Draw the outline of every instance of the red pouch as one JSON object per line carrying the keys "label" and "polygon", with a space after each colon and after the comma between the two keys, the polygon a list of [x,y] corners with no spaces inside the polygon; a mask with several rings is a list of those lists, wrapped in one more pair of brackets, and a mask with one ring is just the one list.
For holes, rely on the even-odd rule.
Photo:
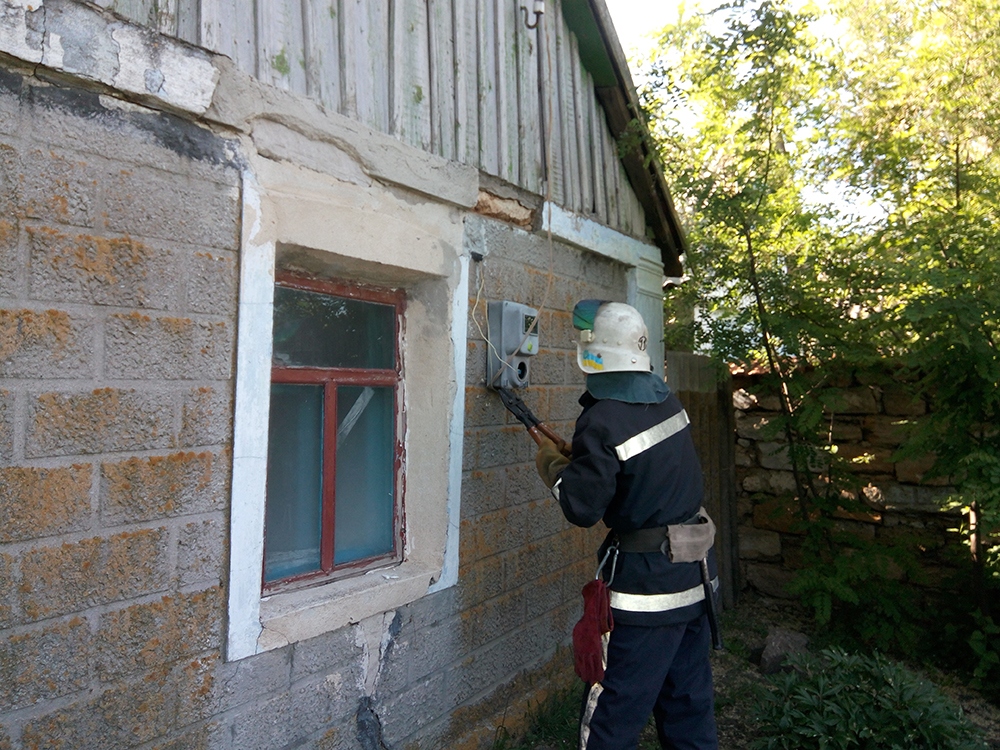
{"label": "red pouch", "polygon": [[588,582],[583,588],[584,608],[583,615],[573,629],[573,646],[575,673],[589,685],[598,683],[603,679],[605,667],[603,636],[613,630],[614,625],[610,605],[610,596],[605,582],[599,578]]}

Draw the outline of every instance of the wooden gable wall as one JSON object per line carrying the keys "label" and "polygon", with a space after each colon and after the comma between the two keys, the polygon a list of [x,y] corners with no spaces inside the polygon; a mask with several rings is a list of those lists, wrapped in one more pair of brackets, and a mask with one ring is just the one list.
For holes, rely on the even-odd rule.
{"label": "wooden gable wall", "polygon": [[551,142],[551,195],[553,202],[634,236],[645,236],[645,216],[618,158],[616,144],[595,93],[593,79],[581,62],[576,38],[566,25],[559,0],[550,0],[538,29],[527,29],[519,0],[112,0],[110,8],[131,20],[231,57],[240,69],[262,81],[310,97],[329,110],[351,117],[416,147],[476,167],[537,194],[547,196],[545,146]]}

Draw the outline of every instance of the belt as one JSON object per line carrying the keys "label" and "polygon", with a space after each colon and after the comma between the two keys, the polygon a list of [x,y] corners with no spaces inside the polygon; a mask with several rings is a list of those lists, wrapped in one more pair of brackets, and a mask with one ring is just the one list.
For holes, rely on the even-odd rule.
{"label": "belt", "polygon": [[667,527],[656,527],[652,528],[623,531],[616,531],[620,551],[634,553],[665,552],[664,545],[667,540]]}

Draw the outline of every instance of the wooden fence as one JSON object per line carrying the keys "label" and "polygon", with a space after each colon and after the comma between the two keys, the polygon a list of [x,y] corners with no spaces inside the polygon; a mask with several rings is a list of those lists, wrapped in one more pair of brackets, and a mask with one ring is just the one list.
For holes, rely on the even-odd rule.
{"label": "wooden fence", "polygon": [[734,607],[740,589],[737,526],[735,458],[735,428],[731,379],[728,374],[720,371],[708,357],[680,352],[666,352],[665,357],[666,380],[683,404],[690,417],[696,447],[705,477],[705,506],[717,525],[716,551],[718,558],[724,606]]}

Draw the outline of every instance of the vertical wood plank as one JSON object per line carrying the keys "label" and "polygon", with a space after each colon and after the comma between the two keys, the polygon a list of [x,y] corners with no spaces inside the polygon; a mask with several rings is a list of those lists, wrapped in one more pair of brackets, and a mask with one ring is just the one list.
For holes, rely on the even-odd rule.
{"label": "vertical wood plank", "polygon": [[[591,130],[590,135],[591,157],[593,166],[594,210],[599,221],[608,224],[606,181],[603,153],[603,139],[602,134],[605,124],[603,111],[594,95],[588,102],[588,107]],[[588,73],[588,80],[592,86],[592,80]]]}
{"label": "vertical wood plank", "polygon": [[509,0],[497,0],[497,28],[496,37],[498,68],[497,82],[498,88],[498,114],[499,176],[513,183],[518,183],[519,167],[519,160],[517,50],[518,35],[516,29],[519,22],[516,3]]}
{"label": "vertical wood plank", "polygon": [[590,120],[592,113],[588,104],[594,97],[593,88],[589,81],[589,77],[582,65],[579,53],[577,39],[572,37],[573,81],[576,136],[580,168],[579,181],[581,193],[581,212],[586,215],[592,214],[594,210],[593,169],[592,151],[590,145]]}
{"label": "vertical wood plank", "polygon": [[453,0],[453,19],[455,54],[455,125],[456,157],[459,162],[478,166],[479,157],[478,134],[479,127],[478,88],[478,72],[476,42],[477,7],[475,2],[470,0]]}
{"label": "vertical wood plank", "polygon": [[321,104],[327,110],[337,112],[341,111],[340,68],[339,8],[337,0],[304,0],[304,24],[307,95]]}
{"label": "vertical wood plank", "polygon": [[573,72],[576,60],[575,51],[571,43],[572,35],[561,17],[557,19],[560,36],[559,81],[562,141],[563,151],[565,190],[565,205],[575,211],[580,211],[581,206],[579,154],[577,150],[576,133],[576,123],[577,117],[573,92]]}
{"label": "vertical wood plank", "polygon": [[479,158],[479,167],[491,175],[499,175],[498,113],[499,109],[497,83],[498,74],[496,37],[497,33],[497,0],[477,0],[477,40],[478,56]]}
{"label": "vertical wood plank", "polygon": [[212,51],[229,56],[240,70],[252,76],[257,76],[257,45],[255,16],[256,12],[255,4],[248,5],[237,0],[201,0],[200,27],[200,43]]}
{"label": "vertical wood plank", "polygon": [[544,189],[551,194],[552,201],[561,206],[566,206],[566,165],[563,143],[562,123],[565,117],[561,107],[560,87],[561,79],[559,70],[561,37],[559,30],[561,26],[559,6],[552,2],[542,18],[540,27],[543,33],[539,35],[539,52],[542,72],[541,91],[540,133],[542,142]]}
{"label": "vertical wood plank", "polygon": [[156,5],[155,0],[115,0],[107,6],[114,12],[137,24],[149,28],[156,28]]}
{"label": "vertical wood plank", "polygon": [[156,0],[155,4],[156,20],[156,30],[160,33],[169,36],[176,36],[178,31],[178,0]]}
{"label": "vertical wood plank", "polygon": [[616,142],[612,137],[606,123],[602,129],[602,149],[605,168],[604,173],[608,208],[607,213],[607,222],[609,226],[616,228],[620,227],[619,208],[619,173],[620,164],[617,153]]}
{"label": "vertical wood plank", "polygon": [[456,157],[455,130],[455,51],[452,4],[452,0],[429,0],[429,38],[431,79],[431,121],[432,151],[453,161]]}
{"label": "vertical wood plank", "polygon": [[177,13],[177,36],[181,39],[195,45],[201,45],[200,32],[200,5],[199,0],[178,0]]}
{"label": "vertical wood plank", "polygon": [[341,0],[340,38],[343,73],[341,84],[342,100],[345,114],[383,132],[389,132],[389,15],[387,2],[370,2],[366,0]]}
{"label": "vertical wood plank", "polygon": [[392,51],[392,89],[390,123],[390,132],[404,142],[425,150],[431,150],[430,79],[427,19],[428,15],[427,0],[394,0],[394,7],[391,45]]}
{"label": "vertical wood plank", "polygon": [[258,4],[258,79],[266,83],[304,95],[306,91],[305,68],[305,42],[301,0],[260,0]]}
{"label": "vertical wood plank", "polygon": [[519,162],[519,184],[528,190],[537,193],[542,193],[542,159],[540,113],[538,29],[528,29],[522,20],[516,24],[517,36],[518,127],[520,155]]}

